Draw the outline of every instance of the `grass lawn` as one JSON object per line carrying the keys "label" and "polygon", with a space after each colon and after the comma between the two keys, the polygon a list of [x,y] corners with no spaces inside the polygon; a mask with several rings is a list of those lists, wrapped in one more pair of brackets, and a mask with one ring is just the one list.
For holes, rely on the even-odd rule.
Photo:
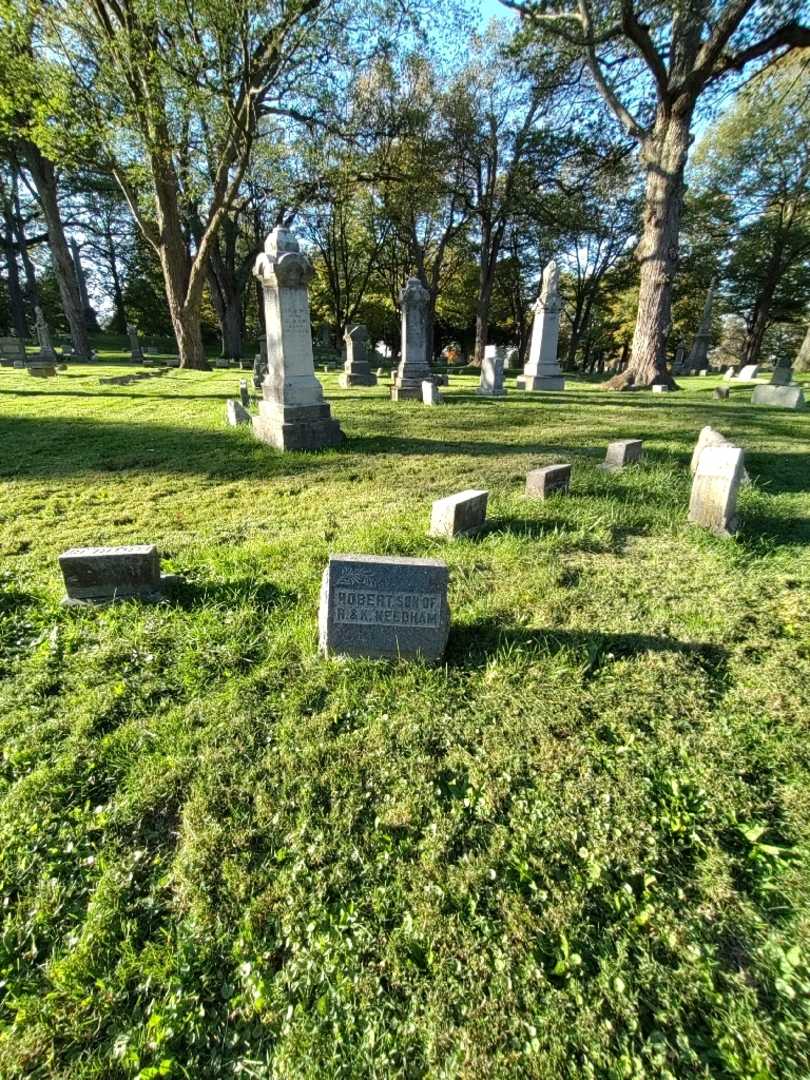
{"label": "grass lawn", "polygon": [[[349,441],[338,452],[280,455],[224,421],[226,397],[237,397],[240,371],[174,372],[122,388],[98,383],[126,366],[112,359],[46,380],[0,370],[0,1076],[49,1078],[397,1077],[806,1078],[810,1073],[810,414],[750,406],[751,387],[734,386],[730,402],[712,399],[716,378],[684,379],[678,395],[610,394],[572,380],[566,393],[478,400],[472,378],[455,378],[444,409],[389,403],[385,389],[339,391],[336,375],[320,376]],[[450,566],[452,625],[445,665],[323,660],[316,653],[319,579],[330,551],[443,557]],[[154,542],[183,582],[165,605],[64,609],[57,554],[72,545]],[[707,422],[745,447],[752,484],[741,492],[739,536],[725,542],[686,524],[691,447]],[[470,486],[490,489],[490,529],[482,536],[449,544],[426,537],[431,500]],[[573,462],[572,495],[542,503],[523,498],[526,471],[558,460]],[[607,441],[643,437],[645,463],[616,475],[598,471]]]}

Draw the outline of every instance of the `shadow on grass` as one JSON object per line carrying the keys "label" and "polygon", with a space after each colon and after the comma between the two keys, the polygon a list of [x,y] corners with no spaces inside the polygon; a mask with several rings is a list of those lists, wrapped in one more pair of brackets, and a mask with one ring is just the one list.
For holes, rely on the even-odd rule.
{"label": "shadow on grass", "polygon": [[315,472],[335,463],[334,451],[324,454],[281,454],[251,437],[250,432],[227,427],[223,414],[221,427],[205,429],[128,421],[103,421],[77,418],[59,419],[48,417],[0,417],[0,477],[11,478],[76,476],[85,473],[111,473],[131,471],[139,473],[200,474],[223,480],[235,480],[250,476],[265,478]]}
{"label": "shadow on grass", "polygon": [[169,601],[172,605],[188,611],[200,607],[222,606],[228,608],[247,603],[254,607],[268,611],[279,606],[293,606],[299,599],[297,594],[289,590],[281,589],[269,582],[258,581],[254,577],[225,582],[208,582],[191,577],[185,579],[181,574],[172,586]]}
{"label": "shadow on grass", "polygon": [[717,690],[725,689],[728,677],[727,668],[728,654],[726,649],[716,644],[683,642],[670,638],[639,634],[573,631],[564,629],[538,630],[511,627],[496,619],[488,619],[467,626],[455,625],[451,630],[445,659],[449,666],[467,669],[485,667],[496,652],[510,652],[541,661],[543,657],[566,651],[577,654],[588,661],[584,677],[590,677],[607,662],[644,656],[648,653],[676,653],[689,657],[704,670]]}

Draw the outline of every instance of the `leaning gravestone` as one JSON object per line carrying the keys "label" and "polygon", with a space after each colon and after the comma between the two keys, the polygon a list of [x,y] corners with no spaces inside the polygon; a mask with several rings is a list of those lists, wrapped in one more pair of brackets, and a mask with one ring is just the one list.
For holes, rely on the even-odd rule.
{"label": "leaning gravestone", "polygon": [[440,660],[446,646],[450,621],[447,594],[449,573],[446,563],[431,559],[353,555],[331,555],[322,580],[319,615],[319,641],[321,653],[328,655],[380,658],[410,658],[421,656],[429,660]]}
{"label": "leaning gravestone", "polygon": [[642,459],[643,440],[628,439],[630,440],[618,440],[611,443],[607,446],[605,461],[598,467],[607,471],[615,471],[623,469],[626,465],[637,463]]}
{"label": "leaning gravestone", "polygon": [[432,506],[429,535],[435,537],[454,538],[460,536],[471,535],[481,530],[485,524],[489,491],[471,489],[434,501]]}
{"label": "leaning gravestone", "polygon": [[399,300],[402,312],[401,349],[401,358],[390,393],[392,401],[424,399],[423,383],[432,377],[428,358],[427,323],[429,294],[417,277],[410,277],[400,294]]}
{"label": "leaning gravestone", "polygon": [[742,449],[729,444],[720,446],[709,446],[701,454],[693,480],[688,517],[689,521],[702,526],[722,537],[735,533],[737,527],[736,514],[737,493],[744,476],[743,460],[744,456]]}
{"label": "leaning gravestone", "polygon": [[264,252],[257,257],[253,272],[263,285],[267,347],[268,371],[262,383],[262,399],[259,404],[259,415],[253,418],[253,429],[258,438],[282,450],[315,450],[339,445],[344,439],[339,423],[331,417],[330,405],[324,400],[321,384],[315,379],[308,295],[308,285],[314,275],[312,263],[300,250],[294,234],[286,228],[276,227],[267,238]]}
{"label": "leaning gravestone", "polygon": [[534,391],[556,391],[564,389],[564,381],[557,357],[561,303],[558,286],[559,280],[559,271],[555,262],[551,260],[544,269],[540,294],[534,306],[534,317],[529,357],[522,375],[518,377],[516,384],[518,389]]}
{"label": "leaning gravestone", "polygon": [[376,376],[371,372],[369,364],[368,331],[364,325],[358,324],[346,333],[344,340],[346,349],[346,357],[343,373],[339,376],[338,383],[343,388],[349,388],[355,386],[375,386],[377,382]]}
{"label": "leaning gravestone", "polygon": [[488,344],[485,348],[481,371],[480,382],[476,392],[479,396],[500,397],[505,396],[504,377],[505,355],[506,350],[502,347]]}
{"label": "leaning gravestone", "polygon": [[740,371],[736,381],[751,381],[757,378],[759,374],[759,370],[758,365],[753,364],[751,365],[745,365]]}
{"label": "leaning gravestone", "polygon": [[730,392],[728,387],[717,386],[713,393],[713,397],[719,400],[728,400],[730,397]]}
{"label": "leaning gravestone", "polygon": [[130,343],[131,359],[138,363],[146,363],[144,353],[139,340],[136,327],[132,323],[128,323],[126,328]]}
{"label": "leaning gravestone", "polygon": [[796,410],[804,407],[805,401],[801,387],[797,385],[784,385],[760,384],[754,390],[752,396],[752,403],[756,405],[766,405]]}
{"label": "leaning gravestone", "polygon": [[568,494],[572,469],[570,464],[561,463],[530,471],[527,475],[525,492],[527,497],[544,500],[552,494]]}
{"label": "leaning gravestone", "polygon": [[[690,475],[695,476],[702,454],[708,448],[734,445],[724,435],[709,425],[705,425],[700,432],[690,462]],[[743,468],[742,482],[746,483],[750,482],[747,472]]]}
{"label": "leaning gravestone", "polygon": [[423,381],[421,385],[422,389],[422,396],[423,404],[428,405],[439,405],[444,404],[444,399],[440,393],[435,383],[431,378]]}
{"label": "leaning gravestone", "polygon": [[118,547],[95,547],[70,549],[59,556],[59,562],[63,573],[67,594],[63,602],[67,604],[100,603],[129,598],[137,598],[150,601],[162,599],[167,585],[175,580],[173,576],[161,574],[159,556],[155,545],[133,545]]}

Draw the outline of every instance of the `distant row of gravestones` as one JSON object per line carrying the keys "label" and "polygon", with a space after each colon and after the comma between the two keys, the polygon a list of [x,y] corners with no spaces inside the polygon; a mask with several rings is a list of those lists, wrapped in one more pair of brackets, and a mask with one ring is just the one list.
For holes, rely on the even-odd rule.
{"label": "distant row of gravestones", "polygon": [[[319,612],[319,648],[324,655],[391,659],[420,657],[437,661],[444,654],[450,627],[448,600],[449,568],[442,560],[353,554],[332,554],[322,577]],[[64,602],[69,605],[101,604],[126,599],[161,601],[176,578],[162,573],[156,545],[134,545],[123,547],[72,548],[58,556],[67,592]],[[693,479],[688,519],[724,537],[735,529],[736,490],[745,479],[743,452],[711,428],[703,428],[691,460]],[[478,533],[485,527],[489,493],[485,490],[465,490],[432,503],[429,535],[449,540]],[[560,463],[531,471],[526,478],[526,497],[540,499],[569,493],[572,465]],[[642,440],[626,439],[609,444],[601,468],[614,473],[642,460]]]}

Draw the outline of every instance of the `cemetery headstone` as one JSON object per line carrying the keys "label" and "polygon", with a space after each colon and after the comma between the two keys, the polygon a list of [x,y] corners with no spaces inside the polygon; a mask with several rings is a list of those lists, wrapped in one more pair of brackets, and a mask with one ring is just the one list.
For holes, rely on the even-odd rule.
{"label": "cemetery headstone", "polygon": [[754,388],[752,396],[752,403],[756,405],[765,405],[795,410],[802,409],[805,404],[805,399],[800,385],[781,385],[761,384]]}
{"label": "cemetery headstone", "polygon": [[654,393],[660,393],[671,392],[672,388],[669,384],[657,383],[653,383],[651,388]]}
{"label": "cemetery headstone", "polygon": [[346,349],[346,358],[343,371],[338,380],[339,384],[342,388],[349,388],[355,386],[375,386],[377,382],[376,376],[371,372],[369,364],[368,331],[364,325],[358,324],[346,333],[344,340]]}
{"label": "cemetery headstone", "polygon": [[245,408],[241,402],[234,399],[228,399],[226,403],[226,415],[227,421],[230,426],[237,426],[252,423],[252,418],[250,412]]}
{"label": "cemetery headstone", "polygon": [[427,322],[429,294],[417,277],[410,277],[398,297],[402,313],[401,348],[401,357],[391,390],[391,401],[424,399],[423,383],[432,377],[428,359]]}
{"label": "cemetery headstone", "polygon": [[712,312],[713,299],[717,283],[715,278],[710,285],[705,302],[701,322],[692,347],[688,362],[689,368],[699,373],[708,368],[708,354],[711,336]]}
{"label": "cemetery headstone", "polygon": [[563,463],[548,466],[530,471],[527,475],[525,492],[527,497],[544,500],[553,494],[566,494],[569,490],[572,468],[570,464]]}
{"label": "cemetery headstone", "polygon": [[519,351],[517,347],[512,346],[507,348],[505,351],[504,362],[504,369],[508,371],[517,369],[519,365]]}
{"label": "cemetery headstone", "polygon": [[[724,435],[709,425],[705,425],[700,432],[690,462],[690,473],[694,476],[697,470],[701,456],[707,448],[722,446],[731,446],[732,444]],[[745,484],[750,482],[747,472],[743,470],[742,479]]]}
{"label": "cemetery headstone", "polygon": [[131,355],[131,359],[138,363],[147,363],[143,350],[140,343],[136,327],[131,323],[127,323],[127,333],[129,338]]}
{"label": "cemetery headstone", "polygon": [[640,462],[642,456],[643,442],[638,439],[629,439],[627,440],[618,440],[611,443],[607,447],[605,460],[599,467],[607,471],[617,471],[628,465]]}
{"label": "cemetery headstone", "polygon": [[678,375],[683,375],[687,369],[686,360],[686,342],[680,341],[677,346],[673,366],[673,374]]}
{"label": "cemetery headstone", "polygon": [[485,347],[481,371],[480,382],[476,392],[479,396],[500,397],[505,396],[504,378],[505,348],[494,345],[489,345]]}
{"label": "cemetery headstone", "polygon": [[559,271],[555,262],[551,260],[544,269],[540,294],[534,306],[534,317],[529,357],[522,375],[517,378],[517,389],[536,391],[558,391],[564,389],[564,381],[557,357],[561,303],[559,292]]}
{"label": "cemetery headstone", "polygon": [[754,364],[746,365],[740,370],[736,380],[746,382],[755,380],[759,374],[759,370],[758,365]]}
{"label": "cemetery headstone", "polygon": [[14,334],[4,337],[0,337],[0,363],[4,366],[13,366],[14,361],[22,361],[24,365],[26,358],[26,354],[24,342]]}
{"label": "cemetery headstone", "polygon": [[230,359],[226,357],[219,357],[214,359],[213,363],[214,369],[229,369],[231,365]]}
{"label": "cemetery headstone", "polygon": [[431,378],[423,381],[421,385],[422,389],[422,396],[423,404],[428,405],[440,405],[444,404],[444,399],[440,393],[435,383]]}
{"label": "cemetery headstone", "polygon": [[432,559],[354,555],[330,555],[322,580],[319,615],[319,643],[322,654],[378,658],[413,658],[421,656],[428,660],[440,660],[446,647],[450,622],[447,594],[449,573],[446,563]]}
{"label": "cemetery headstone", "polygon": [[244,408],[248,409],[251,403],[247,380],[243,379],[239,382],[240,394],[240,400]]}
{"label": "cemetery headstone", "polygon": [[67,596],[63,602],[68,604],[105,602],[134,597],[146,600],[157,600],[163,597],[166,587],[174,580],[174,576],[161,574],[159,556],[155,545],[144,544],[118,547],[93,547],[69,549],[58,557],[64,578]]}
{"label": "cemetery headstone", "polygon": [[268,369],[261,386],[262,392],[258,416],[253,418],[253,429],[258,438],[282,450],[315,450],[338,445],[344,438],[339,424],[331,415],[330,405],[324,400],[321,384],[315,378],[308,295],[308,286],[314,275],[314,268],[306,255],[300,252],[298,241],[290,230],[277,226],[267,237],[264,252],[257,257],[253,272],[263,285]]}
{"label": "cemetery headstone", "polygon": [[473,534],[481,530],[485,524],[489,491],[471,489],[434,501],[432,505],[429,535],[436,537],[452,538]]}
{"label": "cemetery headstone", "polygon": [[736,374],[736,370],[733,366],[729,366],[726,370],[723,376],[724,380],[731,380],[735,378]]}
{"label": "cemetery headstone", "polygon": [[730,397],[730,391],[728,387],[719,386],[715,388],[713,395],[715,399],[722,400],[728,400]]}
{"label": "cemetery headstone", "polygon": [[773,371],[772,377],[770,381],[770,385],[777,386],[787,386],[791,384],[792,380],[792,370],[790,366],[782,365],[777,365]]}
{"label": "cemetery headstone", "polygon": [[743,450],[728,443],[727,445],[709,446],[701,453],[693,481],[688,514],[689,521],[706,528],[720,536],[726,536],[735,532],[737,527],[736,514],[737,492],[743,478]]}
{"label": "cemetery headstone", "polygon": [[50,331],[41,308],[37,304],[35,307],[36,331],[39,344],[39,357],[43,359],[56,360],[56,353],[53,347]]}

